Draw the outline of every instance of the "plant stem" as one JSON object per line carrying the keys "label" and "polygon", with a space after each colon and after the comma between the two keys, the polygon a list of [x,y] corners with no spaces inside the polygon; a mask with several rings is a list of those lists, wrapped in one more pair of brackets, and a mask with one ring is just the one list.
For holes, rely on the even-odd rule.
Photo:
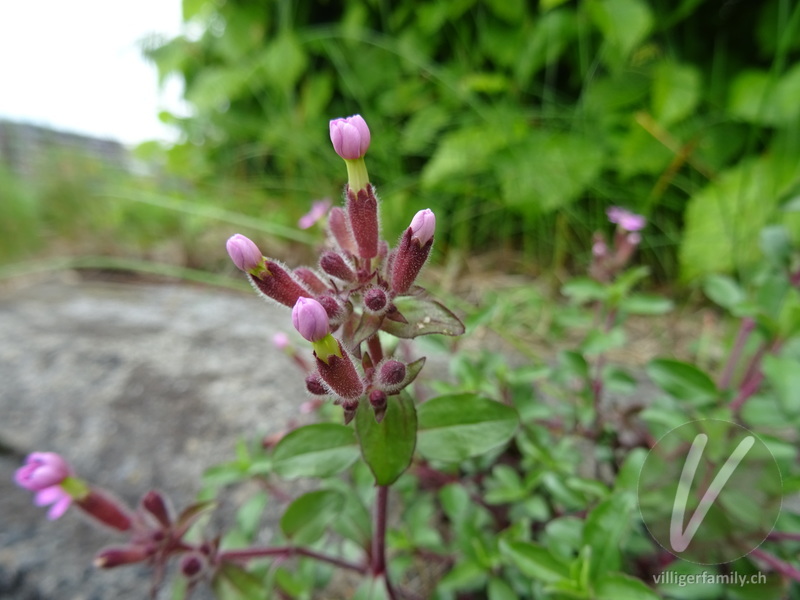
{"label": "plant stem", "polygon": [[775,556],[760,549],[756,549],[751,552],[750,556],[751,556],[762,561],[768,565],[774,570],[783,576],[800,582],[800,570],[799,570],[790,564],[780,559]]}
{"label": "plant stem", "polygon": [[303,548],[288,546],[283,546],[279,547],[257,547],[226,551],[221,553],[219,557],[221,561],[235,561],[239,560],[246,561],[252,559],[263,558],[273,556],[283,557],[302,556],[325,562],[346,569],[352,570],[364,574],[367,570],[365,566],[357,564],[335,557],[319,553],[315,551]]}
{"label": "plant stem", "polygon": [[745,317],[741,323],[733,349],[732,349],[719,382],[719,387],[723,390],[728,389],[736,366],[741,356],[745,343],[755,327],[755,323],[753,319],[749,317]]}
{"label": "plant stem", "polygon": [[375,509],[375,518],[372,545],[372,560],[371,569],[373,577],[383,577],[388,595],[391,600],[396,600],[397,597],[390,582],[386,566],[385,550],[386,542],[387,517],[388,497],[388,486],[378,486],[377,489]]}

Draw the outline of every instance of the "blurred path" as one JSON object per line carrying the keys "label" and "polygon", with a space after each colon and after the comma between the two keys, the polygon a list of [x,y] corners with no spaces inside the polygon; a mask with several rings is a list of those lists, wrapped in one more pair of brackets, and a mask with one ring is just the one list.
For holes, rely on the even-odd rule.
{"label": "blurred path", "polygon": [[52,280],[0,291],[0,579],[0,598],[29,599],[138,599],[146,596],[147,572],[133,568],[99,572],[90,565],[95,552],[103,546],[123,541],[84,522],[73,508],[59,522],[47,522],[44,510],[33,506],[31,494],[13,485],[12,474],[26,454],[35,450],[57,451],[67,457],[81,475],[132,503],[153,486],[167,493],[179,507],[191,501],[199,489],[199,478],[205,467],[232,459],[236,437],[254,438],[281,430],[289,420],[299,417],[298,407],[306,397],[302,378],[290,359],[271,345],[274,332],[291,330],[290,311],[269,305],[257,297],[193,286],[80,281],[55,274]]}

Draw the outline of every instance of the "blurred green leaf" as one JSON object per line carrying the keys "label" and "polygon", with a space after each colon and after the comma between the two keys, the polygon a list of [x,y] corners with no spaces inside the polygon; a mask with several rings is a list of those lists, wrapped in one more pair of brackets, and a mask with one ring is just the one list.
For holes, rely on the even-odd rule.
{"label": "blurred green leaf", "polygon": [[590,574],[591,580],[599,583],[603,576],[612,571],[620,569],[622,563],[621,558],[621,549],[623,545],[623,541],[631,526],[631,518],[636,505],[635,493],[629,492],[613,494],[595,507],[587,517],[583,532],[583,543],[592,548]]}
{"label": "blurred green leaf", "polygon": [[703,290],[707,297],[720,306],[729,310],[746,300],[745,293],[734,279],[728,276],[714,274],[705,278],[703,286]]}
{"label": "blurred green leaf", "polygon": [[692,364],[680,361],[668,359],[653,359],[647,366],[647,373],[657,386],[675,398],[695,404],[708,400],[715,399],[719,393],[714,383],[708,375]]}
{"label": "blurred green leaf", "polygon": [[454,462],[482,454],[509,441],[518,427],[518,417],[514,408],[470,393],[438,397],[421,404],[418,410],[419,430],[417,443],[419,452],[428,459]]}
{"label": "blurred green leaf", "polygon": [[659,600],[660,596],[639,579],[620,573],[607,573],[595,583],[595,594],[594,598],[597,600]]}
{"label": "blurred green leaf", "polygon": [[359,458],[359,449],[353,429],[337,424],[324,423],[304,426],[292,431],[280,440],[273,452],[273,468],[278,475],[287,479],[293,479],[301,477],[329,477],[346,469]]}
{"label": "blurred green leaf", "polygon": [[648,4],[641,0],[590,0],[587,5],[588,12],[593,22],[603,34],[606,41],[615,48],[619,56],[616,61],[627,59],[636,46],[644,40],[650,31],[654,23],[653,14]]}
{"label": "blurred green leaf", "polygon": [[668,125],[678,122],[693,114],[700,99],[701,93],[701,75],[697,68],[688,64],[680,64],[672,62],[663,62],[656,68],[652,92],[652,98],[653,114],[660,123]]}
{"label": "blurred green leaf", "polygon": [[344,497],[338,491],[330,490],[317,490],[303,495],[294,500],[287,508],[281,518],[280,525],[282,532],[297,545],[307,545],[312,544],[322,537],[327,527],[339,516],[344,504]]}
{"label": "blurred green leaf", "polygon": [[555,557],[546,549],[536,544],[522,541],[509,541],[501,539],[499,545],[500,551],[504,558],[519,569],[524,575],[546,583],[557,583],[570,577],[568,565]]}

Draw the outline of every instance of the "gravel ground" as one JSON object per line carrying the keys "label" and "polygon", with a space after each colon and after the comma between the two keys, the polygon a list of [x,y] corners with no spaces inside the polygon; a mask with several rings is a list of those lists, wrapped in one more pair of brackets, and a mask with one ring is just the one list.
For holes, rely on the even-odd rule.
{"label": "gravel ground", "polygon": [[274,333],[291,329],[288,311],[252,296],[193,286],[88,281],[63,273],[47,279],[0,289],[0,556],[0,597],[18,600],[138,599],[146,597],[148,571],[134,568],[105,572],[91,567],[93,554],[104,546],[121,540],[85,521],[74,508],[58,521],[48,523],[43,509],[32,506],[30,493],[13,485],[12,475],[27,453],[38,449],[58,452],[69,458],[79,474],[132,504],[147,490],[156,488],[166,493],[178,507],[191,502],[198,490],[199,478],[205,467],[231,459],[236,438],[274,434],[299,417],[298,406],[306,398],[301,377],[291,360],[270,343]]}

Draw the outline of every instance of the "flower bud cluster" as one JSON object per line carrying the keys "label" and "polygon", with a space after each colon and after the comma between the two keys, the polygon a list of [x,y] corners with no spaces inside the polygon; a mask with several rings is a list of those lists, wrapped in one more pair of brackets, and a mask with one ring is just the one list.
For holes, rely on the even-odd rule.
{"label": "flower bud cluster", "polygon": [[[344,191],[344,205],[329,208],[327,225],[329,247],[322,251],[316,267],[299,267],[292,270],[276,260],[263,257],[255,244],[238,233],[228,240],[228,251],[234,264],[245,272],[256,290],[265,296],[292,309],[292,323],[300,335],[311,344],[313,366],[305,381],[307,389],[312,396],[329,396],[344,408],[346,421],[352,418],[361,403],[372,405],[378,419],[386,412],[387,398],[398,393],[413,381],[403,362],[384,359],[379,334],[387,319],[403,323],[405,319],[394,303],[398,296],[420,293],[415,283],[431,252],[436,226],[435,214],[427,208],[416,213],[393,250],[380,237],[379,202],[368,176],[364,157],[372,140],[369,127],[360,115],[330,121],[330,138],[335,152],[345,161],[349,179]],[[321,204],[317,203],[313,218],[318,218]]]}
{"label": "flower bud cluster", "polygon": [[592,249],[592,262],[589,269],[589,274],[598,281],[608,282],[629,263],[641,241],[640,231],[646,226],[647,222],[645,217],[614,205],[607,210],[608,220],[617,227],[613,237],[613,244],[610,248],[603,233],[594,233]]}

